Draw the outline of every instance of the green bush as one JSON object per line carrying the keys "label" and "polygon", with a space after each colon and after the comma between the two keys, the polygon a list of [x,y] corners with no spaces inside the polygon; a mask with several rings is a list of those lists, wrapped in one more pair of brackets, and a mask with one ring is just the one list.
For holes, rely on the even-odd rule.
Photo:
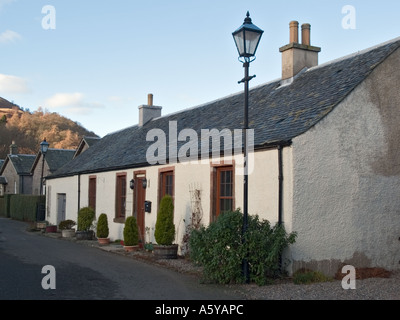
{"label": "green bush", "polygon": [[157,219],[155,227],[155,232],[154,234],[157,244],[162,245],[172,245],[174,241],[175,237],[175,229],[173,213],[174,211],[173,199],[170,195],[166,195],[161,199],[160,207],[158,212]]}
{"label": "green bush", "polygon": [[287,234],[283,224],[276,224],[272,227],[269,221],[265,220],[260,220],[258,216],[251,216],[249,219],[249,224],[248,231],[245,236],[246,249],[249,253],[249,262],[251,270],[250,279],[251,280],[260,285],[264,285],[268,283],[269,279],[282,275],[284,267],[281,263],[280,259],[284,249],[295,242],[296,233]]}
{"label": "green bush", "polygon": [[283,226],[278,224],[273,228],[268,221],[260,221],[259,217],[249,215],[248,220],[248,228],[246,234],[242,237],[243,215],[239,210],[233,212],[227,212],[220,215],[216,221],[210,224],[207,228],[203,227],[199,230],[193,230],[191,234],[189,242],[190,250],[190,256],[193,261],[203,266],[203,276],[208,280],[213,282],[225,284],[230,283],[244,283],[245,278],[242,272],[242,263],[246,257],[249,264],[250,276],[250,280],[260,285],[264,285],[272,278],[281,275],[282,271],[280,258],[283,250],[291,244],[295,242],[296,233],[287,234]]}
{"label": "green bush", "polygon": [[95,221],[95,211],[90,207],[84,207],[79,210],[78,215],[78,223],[77,225],[78,231],[89,231],[93,225],[94,219]]}
{"label": "green bush", "polygon": [[193,230],[189,239],[190,257],[193,261],[198,263],[203,266],[204,274],[203,274],[206,279],[211,281],[224,284],[232,282],[242,283],[244,279],[241,271],[241,267],[244,255],[244,248],[242,244],[241,232],[242,228],[242,215],[238,212],[220,214],[217,221],[212,223],[207,227],[202,227],[198,230]]}
{"label": "green bush", "polygon": [[9,209],[10,218],[21,221],[32,222],[36,222],[37,218],[38,209],[40,205],[45,206],[45,196],[17,195],[12,195],[9,199]]}
{"label": "green bush", "polygon": [[59,223],[58,229],[61,230],[68,230],[73,228],[76,224],[76,222],[72,220],[64,220]]}
{"label": "green bush", "polygon": [[109,234],[108,219],[106,214],[105,213],[101,213],[98,219],[97,228],[97,237],[100,238],[107,238]]}
{"label": "green bush", "polygon": [[124,228],[123,232],[124,240],[124,245],[127,246],[134,246],[138,245],[139,241],[139,234],[138,230],[137,221],[135,217],[131,216],[126,219]]}
{"label": "green bush", "polygon": [[298,269],[293,275],[293,282],[296,284],[310,284],[320,282],[325,282],[332,281],[332,278],[329,277],[318,271],[316,271],[305,269]]}

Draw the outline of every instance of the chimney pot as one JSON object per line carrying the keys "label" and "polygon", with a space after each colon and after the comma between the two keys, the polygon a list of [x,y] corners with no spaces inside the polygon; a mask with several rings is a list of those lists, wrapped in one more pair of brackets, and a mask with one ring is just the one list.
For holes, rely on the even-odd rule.
{"label": "chimney pot", "polygon": [[298,21],[291,21],[289,25],[290,27],[290,43],[298,43],[298,28],[299,24]]}
{"label": "chimney pot", "polygon": [[311,25],[307,23],[303,24],[302,25],[302,44],[305,45],[310,46],[310,33]]}
{"label": "chimney pot", "polygon": [[153,94],[148,94],[148,104],[149,106],[153,106]]}

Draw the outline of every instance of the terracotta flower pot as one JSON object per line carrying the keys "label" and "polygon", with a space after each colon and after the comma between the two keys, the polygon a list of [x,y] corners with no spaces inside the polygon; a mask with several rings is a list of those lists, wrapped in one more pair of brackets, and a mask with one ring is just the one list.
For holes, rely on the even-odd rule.
{"label": "terracotta flower pot", "polygon": [[137,246],[124,246],[124,250],[127,252],[131,252],[139,250],[139,245],[135,245]]}
{"label": "terracotta flower pot", "polygon": [[110,242],[110,238],[98,238],[98,243],[101,245],[108,245]]}

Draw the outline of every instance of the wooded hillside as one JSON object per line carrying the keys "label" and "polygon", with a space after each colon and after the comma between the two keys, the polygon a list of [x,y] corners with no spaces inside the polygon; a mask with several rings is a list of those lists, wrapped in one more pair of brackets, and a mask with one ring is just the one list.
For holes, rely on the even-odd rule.
{"label": "wooded hillside", "polygon": [[45,111],[40,108],[34,112],[25,111],[14,107],[15,108],[0,108],[0,159],[5,159],[9,151],[9,146],[15,141],[20,154],[37,154],[40,148],[40,144],[45,138],[50,145],[50,148],[69,149],[76,149],[82,137],[87,136],[98,137],[95,133],[89,131],[83,127],[78,123],[56,113],[52,113]]}

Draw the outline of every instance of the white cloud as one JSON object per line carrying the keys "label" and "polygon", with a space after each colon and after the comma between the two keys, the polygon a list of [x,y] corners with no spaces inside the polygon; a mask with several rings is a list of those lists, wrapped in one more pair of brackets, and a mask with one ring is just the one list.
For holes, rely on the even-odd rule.
{"label": "white cloud", "polygon": [[21,35],[16,32],[11,30],[7,30],[0,34],[0,43],[7,43],[14,42],[17,40],[21,39]]}
{"label": "white cloud", "polygon": [[0,92],[3,93],[26,93],[30,92],[27,82],[25,79],[10,75],[8,75],[0,74]]}
{"label": "white cloud", "polygon": [[83,99],[83,94],[81,93],[58,93],[46,100],[46,106],[54,108],[67,107],[76,106],[82,103]]}
{"label": "white cloud", "polygon": [[91,113],[95,109],[105,108],[103,104],[95,102],[88,102],[84,100],[84,95],[81,93],[58,93],[50,97],[45,102],[46,107],[51,108],[63,108],[67,111],[74,114],[86,115]]}

